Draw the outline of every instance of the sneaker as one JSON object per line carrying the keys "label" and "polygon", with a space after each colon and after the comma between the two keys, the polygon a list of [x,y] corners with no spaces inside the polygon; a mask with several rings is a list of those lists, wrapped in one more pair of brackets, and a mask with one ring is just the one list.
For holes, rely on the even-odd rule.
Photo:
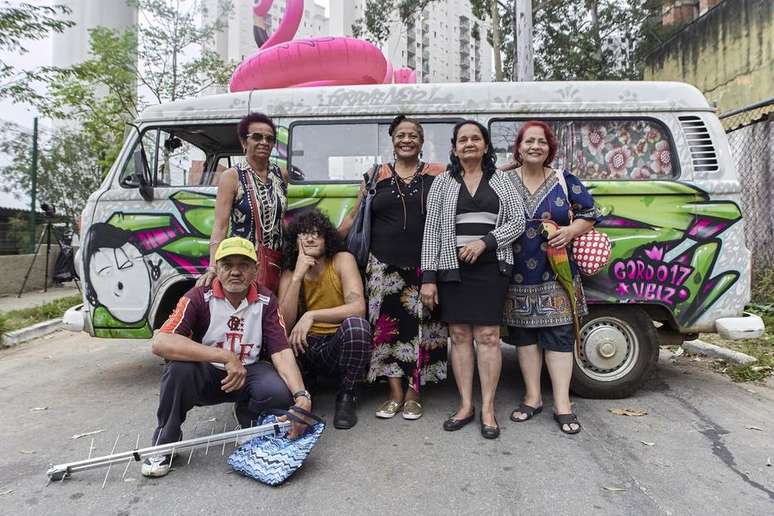
{"label": "sneaker", "polygon": [[168,474],[171,468],[171,455],[161,455],[157,456],[152,456],[145,459],[142,464],[141,469],[141,474],[146,477],[155,478],[162,477]]}
{"label": "sneaker", "polygon": [[421,418],[423,414],[423,410],[422,406],[418,401],[414,400],[407,400],[403,406],[402,417],[407,420],[415,420]]}
{"label": "sneaker", "polygon": [[402,407],[401,403],[394,400],[390,399],[381,404],[378,408],[375,414],[377,418],[385,418],[385,419],[394,417]]}
{"label": "sneaker", "polygon": [[357,397],[352,391],[344,391],[337,396],[334,417],[334,427],[338,429],[349,429],[355,426],[357,422],[357,417],[356,413],[357,407]]}

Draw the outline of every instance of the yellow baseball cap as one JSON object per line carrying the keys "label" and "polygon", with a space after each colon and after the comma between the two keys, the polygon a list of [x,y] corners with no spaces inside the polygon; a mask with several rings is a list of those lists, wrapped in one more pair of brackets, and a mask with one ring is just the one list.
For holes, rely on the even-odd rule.
{"label": "yellow baseball cap", "polygon": [[255,247],[249,240],[239,237],[230,237],[221,241],[215,253],[215,260],[217,261],[225,257],[235,255],[240,255],[245,256],[257,263],[257,256]]}

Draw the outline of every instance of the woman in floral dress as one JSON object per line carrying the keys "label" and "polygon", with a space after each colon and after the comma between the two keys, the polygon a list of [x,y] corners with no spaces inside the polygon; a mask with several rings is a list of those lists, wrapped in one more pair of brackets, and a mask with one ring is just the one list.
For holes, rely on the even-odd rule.
{"label": "woman in floral dress", "polygon": [[[420,158],[425,134],[420,123],[400,115],[393,120],[388,129],[394,148],[395,161],[378,167],[372,206],[371,248],[366,270],[366,282],[368,302],[368,317],[373,329],[373,355],[367,378],[371,382],[387,377],[390,390],[388,399],[377,408],[376,417],[390,418],[401,412],[404,419],[412,420],[420,418],[423,413],[420,397],[420,387],[428,382],[437,382],[446,378],[447,365],[446,350],[448,333],[446,326],[424,308],[419,299],[420,275],[420,255],[425,219],[427,195],[434,178],[446,168],[442,164],[422,162]],[[350,230],[357,204],[338,229],[343,236]]]}
{"label": "woman in floral dress", "polygon": [[[552,384],[554,403],[554,417],[561,431],[568,434],[578,433],[582,428],[572,409],[569,394],[573,365],[573,352],[575,337],[571,307],[567,294],[558,281],[548,262],[546,251],[549,247],[568,248],[579,317],[588,312],[578,270],[569,251],[572,240],[590,230],[600,217],[592,196],[578,178],[570,173],[554,170],[549,166],[557,153],[556,138],[548,125],[539,121],[528,121],[521,127],[514,145],[515,162],[518,168],[510,172],[513,182],[523,201],[527,221],[526,230],[513,244],[514,266],[504,311],[503,323],[508,326],[508,341],[517,346],[517,354],[526,389],[524,399],[511,414],[511,420],[518,422],[527,421],[542,411],[541,375],[544,356]],[[560,225],[559,229],[548,241],[541,235],[541,221],[548,218]],[[562,174],[566,188],[561,185],[558,174]]]}

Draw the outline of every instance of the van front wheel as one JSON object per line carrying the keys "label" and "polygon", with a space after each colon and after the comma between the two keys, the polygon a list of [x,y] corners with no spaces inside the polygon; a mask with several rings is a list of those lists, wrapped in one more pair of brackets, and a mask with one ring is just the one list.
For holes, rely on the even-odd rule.
{"label": "van front wheel", "polygon": [[628,397],[640,387],[657,361],[659,350],[657,333],[652,321],[642,308],[631,306],[591,306],[589,315],[583,319],[580,335],[584,354],[582,358],[574,351],[575,356],[572,383],[572,389],[577,395],[588,398],[609,399],[616,399]]}

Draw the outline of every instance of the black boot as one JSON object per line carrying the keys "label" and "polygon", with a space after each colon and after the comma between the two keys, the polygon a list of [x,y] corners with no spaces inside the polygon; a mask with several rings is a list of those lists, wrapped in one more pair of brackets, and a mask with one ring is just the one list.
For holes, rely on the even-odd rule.
{"label": "black boot", "polygon": [[357,422],[357,417],[356,413],[357,407],[357,394],[353,391],[342,391],[337,395],[333,426],[338,429],[349,429],[355,426]]}

